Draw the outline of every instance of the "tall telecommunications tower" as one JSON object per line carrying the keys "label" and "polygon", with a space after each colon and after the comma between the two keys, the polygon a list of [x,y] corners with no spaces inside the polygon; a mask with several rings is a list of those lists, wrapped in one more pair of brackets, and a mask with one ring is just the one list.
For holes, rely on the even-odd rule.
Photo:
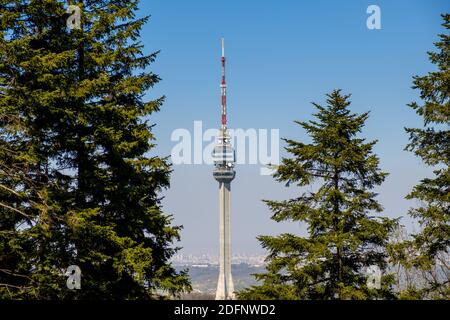
{"label": "tall telecommunications tower", "polygon": [[222,64],[221,99],[221,107],[222,115],[220,132],[217,144],[214,149],[213,155],[215,166],[213,174],[214,178],[219,182],[220,230],[220,252],[219,265],[220,265],[218,282],[216,294],[216,300],[225,300],[234,299],[234,288],[231,271],[231,227],[230,223],[231,209],[231,189],[230,191],[231,182],[235,176],[234,166],[235,160],[235,153],[230,142],[230,138],[227,127],[227,107],[226,96],[225,63],[224,40],[222,37],[222,56],[221,60]]}

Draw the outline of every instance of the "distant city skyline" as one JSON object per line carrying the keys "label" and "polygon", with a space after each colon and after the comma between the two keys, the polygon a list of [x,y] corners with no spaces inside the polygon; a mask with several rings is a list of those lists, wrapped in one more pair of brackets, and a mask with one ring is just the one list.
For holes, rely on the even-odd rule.
{"label": "distant city skyline", "polygon": [[[202,121],[205,128],[216,128],[220,112],[220,90],[218,83],[220,76],[220,39],[223,35],[227,40],[228,71],[228,93],[230,128],[248,128],[280,129],[280,136],[308,142],[309,138],[293,121],[311,119],[313,111],[312,101],[323,104],[327,93],[336,88],[342,88],[344,93],[352,93],[351,111],[358,113],[372,112],[360,137],[380,140],[374,149],[381,160],[381,168],[391,174],[378,190],[378,199],[385,208],[384,215],[391,217],[404,216],[403,222],[411,231],[416,225],[407,215],[408,208],[419,204],[403,199],[418,181],[431,174],[431,170],[412,154],[403,150],[409,139],[403,127],[422,127],[422,119],[406,104],[418,99],[418,92],[411,89],[413,76],[426,74],[436,68],[428,61],[427,51],[433,51],[439,33],[443,32],[441,14],[449,10],[448,1],[348,1],[344,2],[306,1],[207,1],[186,2],[171,0],[142,2],[139,15],[153,15],[144,27],[142,37],[146,52],[162,51],[150,69],[161,77],[163,81],[147,94],[149,99],[163,95],[167,97],[161,111],[150,118],[151,123],[156,123],[155,131],[158,155],[169,156],[175,143],[170,139],[173,131],[184,127],[192,132],[195,120]],[[218,252],[219,231],[218,226],[217,184],[211,176],[213,165],[174,165],[170,189],[162,192],[164,211],[174,216],[174,225],[183,225],[180,245],[188,253]],[[236,165],[237,176],[233,183],[232,216],[232,252],[246,252],[265,253],[256,239],[256,235],[288,232],[303,233],[305,226],[294,223],[276,223],[270,220],[271,213],[261,199],[288,199],[300,194],[300,189],[275,182],[271,176],[260,176],[260,165]],[[366,25],[368,5],[379,5],[381,12],[381,30],[369,30]],[[286,155],[281,143],[280,156]]]}
{"label": "distant city skyline", "polygon": [[[188,266],[211,265],[219,265],[219,254],[215,253],[205,253],[197,255],[195,254],[177,253],[171,260],[175,266]],[[243,263],[258,267],[265,265],[266,254],[242,253],[232,253],[232,264],[238,264]]]}

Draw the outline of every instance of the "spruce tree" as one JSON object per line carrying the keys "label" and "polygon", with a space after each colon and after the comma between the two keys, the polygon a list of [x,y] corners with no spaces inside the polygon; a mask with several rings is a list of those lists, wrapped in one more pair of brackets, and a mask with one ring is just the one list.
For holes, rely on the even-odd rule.
{"label": "spruce tree", "polygon": [[[179,238],[180,227],[172,225],[172,217],[162,212],[160,191],[169,186],[170,166],[167,159],[154,154],[155,139],[149,117],[160,109],[164,98],[146,101],[143,96],[161,79],[148,69],[158,52],[146,56],[139,38],[141,28],[149,19],[136,17],[138,1],[110,0],[90,1],[16,0],[0,2],[0,119],[1,123],[0,140],[3,148],[0,160],[0,298],[76,299],[151,299],[165,292],[176,294],[190,288],[186,272],[175,272],[169,260],[177,250],[172,243]],[[79,266],[82,273],[81,290],[67,290],[65,271],[71,265]],[[80,6],[82,14],[80,30],[65,27],[71,13],[65,13],[69,4]]]}
{"label": "spruce tree", "polygon": [[306,224],[308,235],[304,237],[294,234],[287,233],[276,236],[258,236],[262,245],[269,253],[267,260],[267,272],[255,275],[261,284],[244,290],[239,294],[240,298],[257,299],[353,299],[394,298],[391,288],[392,275],[384,273],[381,279],[381,288],[367,287],[366,267],[377,266],[383,273],[386,269],[387,261],[386,246],[397,221],[376,215],[382,211],[382,206],[375,200],[376,194],[373,189],[384,181],[387,174],[380,170],[378,157],[371,151],[376,141],[368,142],[358,137],[368,117],[368,113],[354,114],[349,110],[349,95],[342,95],[339,89],[327,95],[327,106],[312,103],[317,109],[316,120],[305,122],[297,122],[311,137],[311,143],[286,139],[287,150],[293,157],[283,159],[274,176],[277,181],[295,185],[299,187],[310,186],[311,190],[303,192],[296,198],[284,201],[265,201],[273,213],[272,219],[277,222],[292,221]]}
{"label": "spruce tree", "polygon": [[26,136],[26,130],[20,118],[15,114],[14,105],[7,109],[2,105],[0,111],[0,298],[7,298],[12,299],[35,295],[35,288],[31,287],[32,277],[43,279],[46,274],[32,275],[30,271],[33,266],[38,250],[35,250],[38,241],[42,239],[45,223],[33,226],[32,224],[35,219],[37,210],[44,212],[48,210],[45,186],[38,181],[43,177],[38,170],[38,161],[30,138]]}
{"label": "spruce tree", "polygon": [[446,34],[440,34],[440,39],[435,45],[438,51],[428,53],[430,61],[437,66],[438,69],[423,76],[415,76],[413,80],[413,88],[419,90],[422,103],[413,102],[408,105],[424,120],[424,128],[407,128],[406,131],[409,135],[409,143],[406,148],[422,159],[425,164],[434,168],[434,176],[421,180],[419,184],[415,186],[406,199],[415,199],[419,206],[409,210],[409,215],[420,223],[420,232],[413,235],[413,239],[402,244],[403,254],[399,257],[407,267],[417,268],[425,273],[426,285],[412,287],[403,293],[406,297],[421,298],[450,298],[450,266],[449,261],[450,229],[450,129],[450,36],[447,32],[450,28],[450,14],[445,14],[443,24]]}

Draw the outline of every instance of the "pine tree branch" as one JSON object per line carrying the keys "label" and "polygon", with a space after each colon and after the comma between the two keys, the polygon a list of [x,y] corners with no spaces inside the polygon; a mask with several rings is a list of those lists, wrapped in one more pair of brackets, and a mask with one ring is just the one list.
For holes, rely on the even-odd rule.
{"label": "pine tree branch", "polygon": [[33,289],[33,287],[31,286],[18,286],[5,283],[0,283],[0,286],[13,288],[23,290]]}
{"label": "pine tree branch", "polygon": [[7,205],[1,202],[0,201],[0,206],[1,206],[5,208],[20,214],[21,215],[25,216],[26,218],[31,219],[31,216],[17,209]]}
{"label": "pine tree branch", "polygon": [[14,190],[5,186],[6,185],[0,184],[0,188],[4,188],[3,189],[12,193],[19,197],[23,197],[21,195]]}
{"label": "pine tree branch", "polygon": [[24,275],[15,273],[7,269],[0,269],[0,272],[2,272],[6,274],[11,275],[16,277],[25,278],[29,280],[31,280],[31,277]]}

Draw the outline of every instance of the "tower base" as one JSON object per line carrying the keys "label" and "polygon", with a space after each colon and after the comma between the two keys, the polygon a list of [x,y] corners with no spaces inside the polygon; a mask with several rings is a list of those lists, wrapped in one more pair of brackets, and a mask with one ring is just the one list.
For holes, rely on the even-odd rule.
{"label": "tower base", "polygon": [[234,300],[235,298],[233,280],[231,274],[231,272],[226,278],[223,273],[218,275],[219,276],[217,288],[216,293],[215,300]]}

